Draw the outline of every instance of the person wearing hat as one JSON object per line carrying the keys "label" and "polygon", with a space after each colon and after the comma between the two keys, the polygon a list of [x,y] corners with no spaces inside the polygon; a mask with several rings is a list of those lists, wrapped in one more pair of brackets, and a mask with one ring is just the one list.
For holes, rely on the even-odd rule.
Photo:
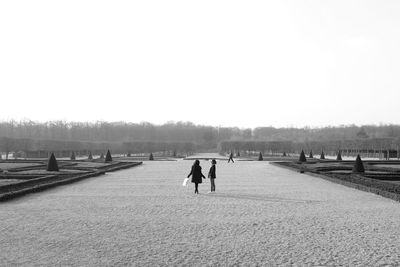
{"label": "person wearing hat", "polygon": [[214,159],[212,159],[211,164],[212,162],[212,166],[211,166],[209,171],[208,174],[208,178],[210,179],[211,187],[211,192],[215,192],[215,186],[216,170],[216,160]]}

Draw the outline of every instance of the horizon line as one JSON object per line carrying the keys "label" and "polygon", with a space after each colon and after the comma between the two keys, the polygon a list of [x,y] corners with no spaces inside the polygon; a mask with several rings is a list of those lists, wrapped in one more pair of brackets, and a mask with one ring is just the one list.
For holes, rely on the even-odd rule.
{"label": "horizon line", "polygon": [[169,124],[176,124],[180,123],[185,124],[191,124],[195,126],[205,127],[222,128],[228,128],[249,129],[253,130],[258,128],[295,129],[311,129],[334,128],[359,127],[366,127],[370,126],[374,127],[389,126],[400,126],[400,124],[391,123],[387,123],[379,122],[381,123],[359,124],[353,123],[349,124],[327,125],[320,125],[316,126],[310,125],[296,126],[292,124],[285,126],[281,126],[265,125],[253,127],[233,126],[213,125],[209,124],[209,125],[198,123],[192,121],[174,120],[169,120],[162,123],[156,123],[144,120],[137,122],[131,121],[117,120],[113,121],[103,120],[87,120],[85,121],[61,119],[41,120],[35,120],[28,118],[24,118],[20,119],[0,119],[0,123],[4,123],[15,122],[20,123],[25,122],[40,123],[44,124],[53,122],[76,123],[87,123],[91,124],[100,123],[108,123],[112,124],[114,123],[137,124],[139,125],[144,124],[150,124],[156,126],[161,126]]}

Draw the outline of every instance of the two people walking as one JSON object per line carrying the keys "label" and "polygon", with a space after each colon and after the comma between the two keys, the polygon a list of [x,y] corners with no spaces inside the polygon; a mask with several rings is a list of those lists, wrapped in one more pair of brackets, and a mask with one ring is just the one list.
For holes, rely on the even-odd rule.
{"label": "two people walking", "polygon": [[[191,169],[191,171],[187,177],[188,179],[191,175],[193,177],[192,178],[191,182],[195,184],[195,194],[199,193],[198,189],[198,185],[202,183],[202,179],[207,177],[203,175],[199,160],[195,160],[195,161]],[[208,178],[210,178],[211,184],[211,192],[215,192],[215,187],[216,169],[215,164],[216,166],[216,161],[214,158],[212,161],[212,165],[210,169],[208,174]]]}

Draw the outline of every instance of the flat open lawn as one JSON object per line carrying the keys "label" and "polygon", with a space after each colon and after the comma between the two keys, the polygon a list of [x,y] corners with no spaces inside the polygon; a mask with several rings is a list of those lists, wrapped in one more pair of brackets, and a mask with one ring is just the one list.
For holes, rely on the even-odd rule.
{"label": "flat open lawn", "polygon": [[[76,161],[74,165],[74,167],[79,167],[94,168],[98,168],[110,165],[110,163],[101,162],[89,161]],[[68,162],[67,160],[66,162]]]}
{"label": "flat open lawn", "polygon": [[400,169],[400,164],[383,164],[381,165],[377,164],[372,165],[375,167],[390,168],[396,169]]}
{"label": "flat open lawn", "polygon": [[4,162],[0,162],[0,169],[5,170],[16,168],[26,167],[31,166],[37,166],[42,164],[40,163],[22,163]]}
{"label": "flat open lawn", "polygon": [[0,179],[0,186],[12,184],[20,182],[20,180],[14,179]]}
{"label": "flat open lawn", "polygon": [[85,171],[77,170],[68,169],[64,169],[60,168],[60,172],[54,172],[46,171],[46,169],[40,170],[33,170],[21,171],[16,174],[30,174],[47,175],[63,173],[66,174],[76,174],[85,173]]}
{"label": "flat open lawn", "polygon": [[[391,200],[271,165],[266,162],[240,162],[230,163],[219,161],[217,167],[216,194],[206,194],[210,185],[208,180],[200,186],[200,195],[194,195],[192,183],[187,189],[181,186],[182,180],[188,174],[192,161],[181,160],[174,162],[145,162],[142,166],[113,173],[35,194],[0,204],[0,266],[17,265],[30,265],[115,266],[216,266],[239,265],[249,266],[332,265],[359,266],[400,265],[400,203]],[[205,175],[211,162],[201,161]]]}

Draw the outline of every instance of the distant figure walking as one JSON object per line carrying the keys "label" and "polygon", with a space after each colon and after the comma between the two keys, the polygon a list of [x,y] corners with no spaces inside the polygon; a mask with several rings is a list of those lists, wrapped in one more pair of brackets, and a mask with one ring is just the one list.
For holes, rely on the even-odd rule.
{"label": "distant figure walking", "polygon": [[231,152],[228,160],[228,164],[231,160],[233,164],[234,162],[233,157],[233,153]]}
{"label": "distant figure walking", "polygon": [[188,179],[192,174],[192,178],[191,182],[195,184],[195,194],[198,194],[198,184],[201,184],[202,182],[202,178],[206,178],[205,177],[202,173],[200,163],[200,161],[196,159],[191,169],[191,171],[187,177]]}
{"label": "distant figure walking", "polygon": [[214,158],[211,163],[212,163],[212,167],[211,165],[209,172],[208,173],[208,178],[210,179],[211,185],[211,192],[215,192],[215,186],[216,170],[216,161]]}

